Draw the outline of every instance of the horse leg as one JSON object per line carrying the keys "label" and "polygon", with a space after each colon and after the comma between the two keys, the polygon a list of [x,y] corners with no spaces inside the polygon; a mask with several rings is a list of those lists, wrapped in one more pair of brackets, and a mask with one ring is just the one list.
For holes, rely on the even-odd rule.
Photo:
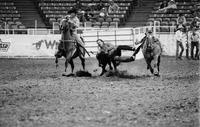
{"label": "horse leg", "polygon": [[148,66],[150,70],[150,71],[153,75],[154,71],[154,70],[151,65],[151,62],[149,62]]}
{"label": "horse leg", "polygon": [[58,66],[58,58],[57,56],[55,61],[56,65],[56,69]]}
{"label": "horse leg", "polygon": [[153,62],[154,70],[154,74],[155,76],[159,76],[159,68],[158,70],[159,57],[157,54],[156,56],[154,56]]}
{"label": "horse leg", "polygon": [[65,72],[66,72],[68,65],[68,61],[69,63],[68,59],[66,59],[65,64]]}
{"label": "horse leg", "polygon": [[80,58],[83,69],[84,71],[85,69],[85,58],[81,55],[78,57]]}
{"label": "horse leg", "polygon": [[74,67],[74,63],[72,59],[69,61],[69,63],[71,66],[71,72],[73,75]]}
{"label": "horse leg", "polygon": [[102,67],[102,71],[100,75],[101,76],[106,72],[106,68],[105,70],[106,66],[107,65],[103,65]]}
{"label": "horse leg", "polygon": [[65,66],[65,72],[66,72],[68,65],[68,64],[72,58],[73,55],[72,52],[68,52],[67,54],[66,52],[66,56],[65,59],[66,57]]}
{"label": "horse leg", "polygon": [[160,70],[160,55],[158,58],[157,69],[158,67],[158,74]]}
{"label": "horse leg", "polygon": [[108,62],[110,70],[113,70],[113,68],[111,64],[111,60],[108,61]]}
{"label": "horse leg", "polygon": [[154,71],[152,67],[151,64],[152,59],[145,57],[144,57],[147,64],[147,70],[150,69],[150,71],[153,75]]}
{"label": "horse leg", "polygon": [[114,66],[114,70],[117,71],[117,64],[115,60],[112,60],[113,66]]}

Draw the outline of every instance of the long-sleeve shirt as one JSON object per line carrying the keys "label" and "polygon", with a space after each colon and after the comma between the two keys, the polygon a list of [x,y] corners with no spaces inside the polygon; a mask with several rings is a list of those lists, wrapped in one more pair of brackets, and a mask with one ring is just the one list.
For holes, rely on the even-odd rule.
{"label": "long-sleeve shirt", "polygon": [[192,34],[191,37],[191,42],[198,42],[200,38],[198,34],[194,33],[196,34]]}
{"label": "long-sleeve shirt", "polygon": [[179,30],[177,32],[176,30],[175,36],[176,40],[182,42],[183,40],[182,41],[183,37],[183,33]]}
{"label": "long-sleeve shirt", "polygon": [[106,53],[110,53],[108,52],[115,48],[115,47],[113,44],[109,43],[105,43],[101,46],[99,46],[101,52],[102,51]]}
{"label": "long-sleeve shirt", "polygon": [[80,25],[80,22],[78,18],[76,17],[73,18],[69,17],[69,22],[73,23],[76,27],[77,29]]}
{"label": "long-sleeve shirt", "polygon": [[117,12],[119,10],[119,6],[115,3],[114,4],[109,6],[108,11],[108,13]]}

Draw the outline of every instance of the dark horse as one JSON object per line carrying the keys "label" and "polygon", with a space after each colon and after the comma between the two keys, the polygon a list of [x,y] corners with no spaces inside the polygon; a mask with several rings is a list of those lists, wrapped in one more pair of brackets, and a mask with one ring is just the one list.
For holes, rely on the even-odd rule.
{"label": "dark horse", "polygon": [[55,55],[56,59],[55,61],[56,63],[56,67],[58,63],[58,58],[64,56],[66,60],[65,63],[65,73],[68,66],[68,62],[71,66],[71,72],[73,75],[74,66],[73,59],[77,57],[79,57],[81,61],[83,69],[84,71],[85,69],[85,48],[79,45],[75,39],[72,35],[72,29],[74,28],[74,24],[67,21],[69,20],[65,19],[61,21],[61,27],[60,25],[61,35],[61,40],[62,48],[61,52],[62,50],[62,55],[60,56]]}
{"label": "dark horse", "polygon": [[[145,60],[147,64],[147,69],[150,69],[150,72],[156,76],[159,76],[159,70],[161,53],[162,52],[161,45],[159,41],[160,40],[154,40],[157,38],[153,37],[146,37],[142,46],[142,50]],[[152,67],[153,64],[153,69]]]}

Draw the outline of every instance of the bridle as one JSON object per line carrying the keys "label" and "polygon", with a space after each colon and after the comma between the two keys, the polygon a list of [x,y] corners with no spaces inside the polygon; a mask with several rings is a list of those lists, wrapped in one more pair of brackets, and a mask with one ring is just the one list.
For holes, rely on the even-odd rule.
{"label": "bridle", "polygon": [[[65,24],[64,26],[62,22],[62,25],[60,25],[60,31],[64,31],[62,32],[64,33],[71,30],[71,23],[67,21],[69,20],[67,19],[63,21]],[[74,40],[61,40],[59,41],[65,42],[76,43],[76,40],[72,39]],[[67,22],[67,26],[66,24]]]}
{"label": "bridle", "polygon": [[153,37],[151,37],[151,39],[147,36],[145,41],[147,48],[146,46],[148,52],[149,50],[149,53],[152,49],[153,42],[151,41],[153,41]]}

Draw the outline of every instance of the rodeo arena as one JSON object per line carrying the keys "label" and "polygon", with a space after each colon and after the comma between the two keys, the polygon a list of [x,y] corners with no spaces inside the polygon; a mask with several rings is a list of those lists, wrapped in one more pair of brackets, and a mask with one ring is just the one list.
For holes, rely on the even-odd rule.
{"label": "rodeo arena", "polygon": [[200,35],[200,0],[0,0],[0,127],[200,127],[199,99],[200,97],[200,53],[199,49]]}

